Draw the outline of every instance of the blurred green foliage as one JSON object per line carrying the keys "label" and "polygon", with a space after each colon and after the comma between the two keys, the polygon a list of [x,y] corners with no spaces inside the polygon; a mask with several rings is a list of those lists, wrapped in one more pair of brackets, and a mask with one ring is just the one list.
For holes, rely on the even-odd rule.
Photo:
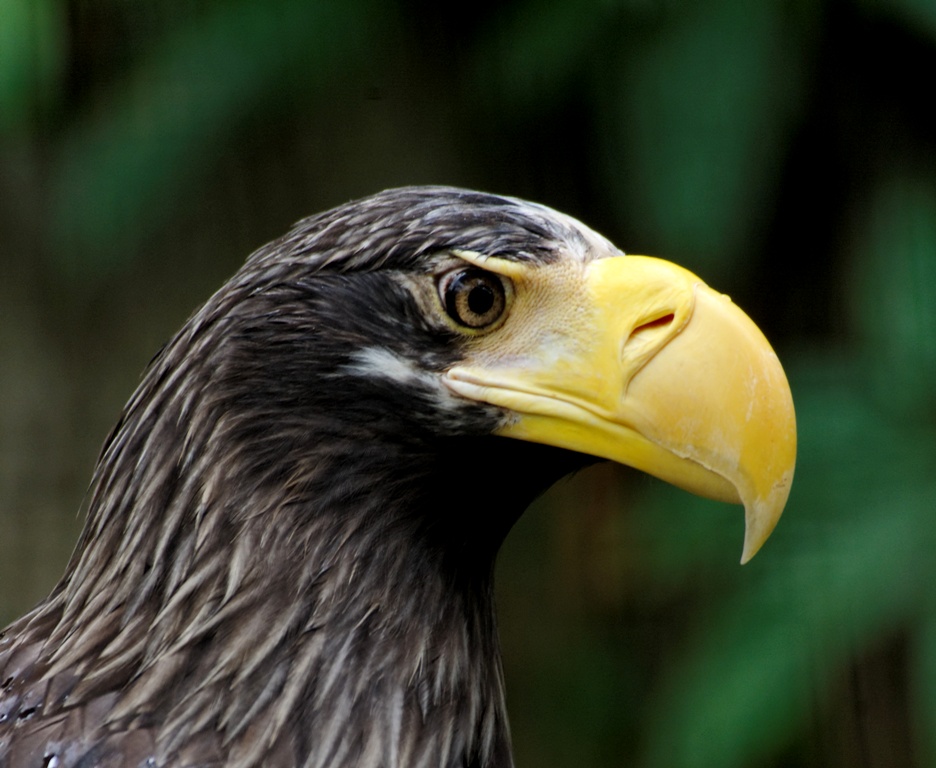
{"label": "blurred green foliage", "polygon": [[49,108],[59,81],[65,51],[62,6],[54,0],[0,0],[0,67],[0,132],[9,133],[23,129],[23,124],[29,122],[35,107]]}
{"label": "blurred green foliage", "polygon": [[793,496],[776,534],[752,564],[740,569],[741,515],[624,471],[600,468],[563,484],[525,516],[506,545],[499,573],[502,628],[518,764],[544,767],[936,766],[936,175],[936,121],[931,114],[936,63],[936,5],[930,0],[492,0],[451,9],[423,0],[0,0],[0,618],[10,618],[54,584],[76,534],[75,514],[96,450],[149,354],[245,255],[300,216],[389,185],[448,182],[528,197],[578,215],[630,251],[666,254],[732,294],[767,331],[788,370],[798,411],[801,447]]}

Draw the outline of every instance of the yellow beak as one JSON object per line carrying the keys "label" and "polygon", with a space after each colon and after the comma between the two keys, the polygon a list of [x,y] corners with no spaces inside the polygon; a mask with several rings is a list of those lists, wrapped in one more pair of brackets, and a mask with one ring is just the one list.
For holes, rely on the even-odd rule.
{"label": "yellow beak", "polygon": [[[509,272],[516,285],[515,312],[520,329],[509,355],[482,355],[448,371],[447,384],[460,394],[505,408],[516,415],[498,431],[501,435],[552,445],[627,464],[704,497],[745,505],[746,527],[742,564],[754,555],[774,529],[789,495],[795,465],[796,431],[791,391],[776,355],[756,325],[725,296],[713,291],[691,272],[657,258],[624,256],[589,261],[573,274],[568,270],[530,269],[528,274],[511,265]],[[557,326],[535,334],[523,330],[526,293],[555,298]]]}

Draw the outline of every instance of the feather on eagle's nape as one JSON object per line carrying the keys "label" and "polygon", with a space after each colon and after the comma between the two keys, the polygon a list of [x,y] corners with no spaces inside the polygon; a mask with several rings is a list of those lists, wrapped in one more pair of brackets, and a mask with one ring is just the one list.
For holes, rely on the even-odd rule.
{"label": "feather on eagle's nape", "polygon": [[[493,562],[502,540],[528,503],[558,478],[600,457],[630,464],[699,493],[746,504],[748,557],[770,533],[789,490],[796,445],[792,406],[780,365],[749,319],[686,271],[651,258],[626,257],[587,227],[542,205],[441,186],[390,190],[312,217],[255,253],[154,358],[103,448],[93,477],[84,531],[62,579],[47,599],[0,634],[0,768],[243,766],[327,768],[506,768],[512,764],[492,595]],[[757,390],[742,373],[721,374],[714,387],[690,375],[695,344],[713,358],[725,351],[768,389]],[[718,425],[693,418],[694,434],[677,434],[679,408],[695,408],[718,416]],[[672,409],[655,394],[659,389],[680,406]]]}

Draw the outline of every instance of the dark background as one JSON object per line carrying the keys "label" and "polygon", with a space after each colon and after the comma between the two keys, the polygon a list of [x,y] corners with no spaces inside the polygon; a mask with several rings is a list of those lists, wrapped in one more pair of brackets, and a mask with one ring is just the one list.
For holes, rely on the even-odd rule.
{"label": "dark background", "polygon": [[800,454],[791,502],[773,538],[749,566],[739,567],[743,517],[737,508],[702,501],[626,470],[603,466],[563,483],[526,515],[509,539],[500,563],[498,599],[518,765],[542,768],[650,767],[936,766],[936,117],[936,3],[930,0],[515,0],[448,5],[435,0],[0,0],[0,621],[11,619],[46,594],[61,572],[79,531],[81,501],[98,448],[153,352],[250,252],[300,217],[392,185],[442,182],[526,197],[574,214],[630,252],[663,255],[697,272],[747,310],[775,345],[791,380],[800,428]]}

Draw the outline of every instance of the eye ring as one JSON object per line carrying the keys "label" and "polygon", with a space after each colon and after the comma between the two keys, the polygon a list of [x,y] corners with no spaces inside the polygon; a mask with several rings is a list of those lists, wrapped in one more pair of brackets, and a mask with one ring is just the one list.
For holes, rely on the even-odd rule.
{"label": "eye ring", "polygon": [[488,329],[502,319],[507,310],[509,287],[501,276],[475,267],[470,267],[450,272],[443,277],[439,285],[440,298],[449,317],[460,326],[473,330],[481,330]]}

